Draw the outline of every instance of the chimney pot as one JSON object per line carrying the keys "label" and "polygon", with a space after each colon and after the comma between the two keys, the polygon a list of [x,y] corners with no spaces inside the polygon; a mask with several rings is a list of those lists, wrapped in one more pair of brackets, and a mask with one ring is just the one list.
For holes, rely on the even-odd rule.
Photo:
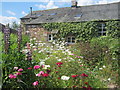
{"label": "chimney pot", "polygon": [[78,0],[71,0],[72,6],[70,7],[77,7],[78,2],[76,1]]}
{"label": "chimney pot", "polygon": [[30,13],[32,17],[32,7],[30,7]]}

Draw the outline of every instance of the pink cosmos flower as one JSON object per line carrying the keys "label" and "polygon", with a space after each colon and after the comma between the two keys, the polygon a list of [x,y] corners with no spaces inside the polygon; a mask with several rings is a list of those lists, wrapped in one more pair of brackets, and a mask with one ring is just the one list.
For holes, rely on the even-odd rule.
{"label": "pink cosmos flower", "polygon": [[39,69],[41,67],[39,65],[35,65],[34,68],[35,69]]}
{"label": "pink cosmos flower", "polygon": [[45,72],[41,71],[37,74],[35,75],[38,76],[38,77],[44,74],[44,73]]}
{"label": "pink cosmos flower", "polygon": [[39,73],[35,75],[38,76],[38,77],[42,75]]}
{"label": "pink cosmos flower", "polygon": [[76,58],[80,58],[80,56],[76,56]]}
{"label": "pink cosmos flower", "polygon": [[39,84],[38,81],[36,81],[32,83],[34,86],[38,85]]}
{"label": "pink cosmos flower", "polygon": [[88,75],[84,73],[79,76],[88,77]]}
{"label": "pink cosmos flower", "polygon": [[71,77],[75,78],[79,75],[73,75]]}
{"label": "pink cosmos flower", "polygon": [[9,78],[12,79],[12,78],[16,78],[16,76],[12,74],[9,74]]}
{"label": "pink cosmos flower", "polygon": [[17,70],[19,71],[19,72],[24,70],[21,68]]}
{"label": "pink cosmos flower", "polygon": [[62,65],[64,63],[61,62],[59,62],[55,64],[59,65]]}
{"label": "pink cosmos flower", "polygon": [[16,75],[22,75],[22,73],[18,72],[17,71]]}
{"label": "pink cosmos flower", "polygon": [[73,54],[68,54],[71,55],[75,55]]}
{"label": "pink cosmos flower", "polygon": [[33,69],[30,67],[26,68],[29,69]]}
{"label": "pink cosmos flower", "polygon": [[40,75],[44,74],[44,71],[40,71],[39,74],[42,74]]}
{"label": "pink cosmos flower", "polygon": [[42,74],[43,77],[48,77],[50,75],[47,73]]}
{"label": "pink cosmos flower", "polygon": [[81,68],[83,65],[80,65]]}

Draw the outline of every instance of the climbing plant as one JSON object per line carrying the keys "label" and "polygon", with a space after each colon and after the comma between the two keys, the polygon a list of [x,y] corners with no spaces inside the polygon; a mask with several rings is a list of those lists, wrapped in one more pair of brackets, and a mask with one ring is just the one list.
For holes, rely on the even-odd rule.
{"label": "climbing plant", "polygon": [[109,21],[106,23],[107,35],[115,38],[116,38],[120,37],[120,21]]}
{"label": "climbing plant", "polygon": [[[98,27],[99,21],[90,21],[86,22],[82,22],[76,23],[77,22],[69,23],[50,23],[42,24],[43,28],[47,29],[49,31],[56,30],[60,31],[59,32],[57,36],[60,38],[64,38],[69,35],[71,34],[75,36],[76,38],[76,40],[84,40],[82,41],[90,40],[94,37],[98,37]],[[113,38],[118,37],[119,37],[120,33],[119,35],[120,31],[119,32],[120,28],[119,30],[120,25],[120,21],[117,21],[113,20],[111,21],[107,21],[109,22],[103,21],[101,22],[104,22],[106,25],[106,27],[105,27],[107,31],[107,35],[110,36],[115,37]]]}

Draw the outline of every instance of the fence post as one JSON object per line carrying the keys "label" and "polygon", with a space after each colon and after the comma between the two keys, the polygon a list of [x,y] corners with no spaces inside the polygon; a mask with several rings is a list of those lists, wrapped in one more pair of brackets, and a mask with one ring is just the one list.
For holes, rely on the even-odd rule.
{"label": "fence post", "polygon": [[20,52],[21,47],[22,35],[22,30],[21,25],[18,29],[17,27],[18,35],[17,33],[18,37],[18,41],[17,39],[18,43],[18,51]]}
{"label": "fence post", "polygon": [[5,53],[8,53],[9,51],[10,39],[10,31],[9,24],[5,26],[4,31],[4,38],[5,46],[4,44],[5,48]]}

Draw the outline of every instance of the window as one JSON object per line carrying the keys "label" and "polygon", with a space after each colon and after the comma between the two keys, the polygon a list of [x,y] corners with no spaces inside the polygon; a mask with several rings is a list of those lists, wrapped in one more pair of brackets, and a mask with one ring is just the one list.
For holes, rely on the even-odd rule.
{"label": "window", "polygon": [[37,14],[38,18],[40,16],[43,16],[43,14]]}
{"label": "window", "polygon": [[48,41],[52,41],[53,39],[53,34],[48,34]]}
{"label": "window", "polygon": [[99,27],[98,36],[106,36],[106,34],[105,23],[100,23],[98,29]]}
{"label": "window", "polygon": [[82,15],[82,13],[78,14],[77,14],[73,17],[76,18],[80,18]]}
{"label": "window", "polygon": [[50,13],[52,14],[48,14],[51,15],[56,15],[58,13]]}
{"label": "window", "polygon": [[67,37],[67,40],[68,44],[72,44],[75,43],[75,37],[74,36],[71,36]]}

